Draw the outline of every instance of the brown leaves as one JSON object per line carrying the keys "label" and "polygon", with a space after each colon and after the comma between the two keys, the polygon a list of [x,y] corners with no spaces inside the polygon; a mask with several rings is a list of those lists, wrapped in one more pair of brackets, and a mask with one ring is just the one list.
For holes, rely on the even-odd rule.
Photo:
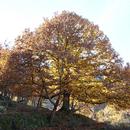
{"label": "brown leaves", "polygon": [[[93,104],[101,102],[109,101],[108,95],[110,94],[113,87],[121,86],[124,80],[129,81],[127,77],[129,74],[129,67],[127,66],[122,72],[120,68],[122,62],[118,55],[112,47],[107,36],[101,31],[100,31],[98,26],[94,24],[72,12],[63,11],[60,15],[56,15],[51,19],[46,19],[42,25],[33,32],[28,29],[25,30],[22,35],[17,38],[15,42],[16,43],[11,53],[7,64],[8,68],[6,72],[9,76],[5,79],[11,82],[15,85],[20,86],[18,90],[22,91],[22,86],[25,93],[26,88],[31,90],[32,94],[38,92],[43,96],[45,93],[49,95],[48,93],[55,89],[56,91],[61,92],[65,90],[67,91],[78,100],[82,100]],[[119,76],[123,73],[123,77]],[[15,90],[12,86],[12,91]]]}

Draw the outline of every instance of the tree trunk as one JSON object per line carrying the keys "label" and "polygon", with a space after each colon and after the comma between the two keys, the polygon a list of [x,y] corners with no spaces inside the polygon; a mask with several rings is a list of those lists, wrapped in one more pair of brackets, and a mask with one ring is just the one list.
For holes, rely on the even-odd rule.
{"label": "tree trunk", "polygon": [[5,98],[7,95],[7,91],[5,89],[3,94]]}
{"label": "tree trunk", "polygon": [[[45,88],[44,85],[43,86],[40,93],[37,105],[37,109],[36,107],[37,110],[41,107],[43,96],[42,96],[44,88]],[[43,82],[43,84],[44,84],[44,83]]]}
{"label": "tree trunk", "polygon": [[35,97],[32,97],[32,106],[36,108],[37,106],[37,102]]}
{"label": "tree trunk", "polygon": [[64,91],[63,96],[63,104],[61,110],[62,111],[68,112],[70,107],[70,93],[66,91]]}
{"label": "tree trunk", "polygon": [[60,94],[58,97],[58,99],[57,99],[52,112],[51,111],[50,121],[50,125],[52,125],[55,115],[57,108],[59,104],[60,98]]}
{"label": "tree trunk", "polygon": [[42,96],[40,96],[38,100],[37,107],[36,109],[38,110],[41,106],[42,104]]}

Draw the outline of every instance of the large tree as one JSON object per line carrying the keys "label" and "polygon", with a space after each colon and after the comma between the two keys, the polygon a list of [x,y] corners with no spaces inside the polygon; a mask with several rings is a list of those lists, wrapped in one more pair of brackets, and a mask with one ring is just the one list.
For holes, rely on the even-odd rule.
{"label": "large tree", "polygon": [[[119,101],[123,102],[125,97],[122,97],[124,87],[119,92],[119,89],[123,83],[123,78],[119,75],[122,74],[121,67],[122,62],[118,55],[112,47],[110,42],[106,35],[100,30],[99,30],[98,26],[72,12],[63,11],[60,15],[56,15],[51,19],[46,19],[40,27],[33,32],[26,30],[22,35],[17,38],[15,46],[11,54],[10,58],[8,62],[9,69],[7,69],[8,76],[7,79],[11,81],[13,87],[8,87],[13,91],[17,93],[21,92],[21,96],[25,94],[31,96],[39,96],[39,105],[42,98],[47,98],[51,101],[54,106],[54,110],[55,112],[60,103],[61,100],[62,104],[61,110],[68,111],[70,110],[70,97],[83,102],[90,104],[100,104],[105,102],[109,102],[115,104],[119,104]],[[56,103],[52,102],[51,98],[56,97]],[[127,99],[127,103],[129,102]]]}
{"label": "large tree", "polygon": [[53,76],[56,80],[57,84],[57,91],[59,91],[63,98],[63,105],[61,110],[69,111],[69,101],[70,96],[74,97],[78,100],[84,101],[84,102],[92,104],[96,104],[100,103],[107,102],[111,99],[111,103],[114,98],[110,98],[111,94],[109,87],[113,80],[110,75],[116,74],[116,66],[119,66],[121,64],[121,60],[119,59],[118,55],[111,46],[108,38],[103,32],[99,30],[98,26],[94,24],[72,12],[63,11],[60,15],[56,15],[54,18],[45,20],[45,22],[36,30],[36,34],[38,41],[36,46],[40,46],[41,50],[46,46],[47,48],[46,53],[50,60],[50,71]]}

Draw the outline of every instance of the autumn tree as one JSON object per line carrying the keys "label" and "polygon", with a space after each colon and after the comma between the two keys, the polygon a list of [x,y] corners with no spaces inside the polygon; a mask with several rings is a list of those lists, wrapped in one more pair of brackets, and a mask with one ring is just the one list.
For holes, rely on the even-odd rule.
{"label": "autumn tree", "polygon": [[2,95],[6,96],[7,94],[8,92],[9,94],[7,87],[7,80],[6,82],[2,82],[5,80],[3,80],[4,78],[4,74],[6,70],[7,67],[6,64],[8,60],[10,53],[10,48],[9,50],[8,46],[3,46],[6,44],[1,44],[0,47],[0,91]]}
{"label": "autumn tree", "polygon": [[111,83],[112,79],[110,77],[111,73],[116,73],[115,66],[121,64],[121,60],[119,59],[118,55],[111,46],[110,42],[106,35],[104,35],[102,31],[99,30],[98,26],[94,24],[72,12],[63,11],[60,15],[56,15],[54,18],[45,20],[45,21],[36,31],[36,35],[38,40],[37,45],[41,47],[41,51],[46,45],[47,47],[46,53],[50,60],[50,70],[51,75],[55,78],[55,82],[58,83],[55,87],[60,94],[63,101],[63,105],[61,110],[69,111],[69,101],[70,96],[72,96],[79,100],[92,104],[96,104],[106,102],[108,102],[109,96],[111,95],[107,83]]}
{"label": "autumn tree", "polygon": [[[60,110],[69,111],[70,109],[70,98],[74,98],[76,100],[84,102],[87,104],[99,104],[107,102],[114,104],[121,104],[118,102],[122,102],[126,101],[122,95],[126,87],[119,89],[123,84],[125,77],[121,77],[124,71],[122,71],[122,61],[118,55],[112,47],[110,42],[108,38],[99,28],[99,27],[86,19],[72,12],[63,11],[60,15],[56,14],[52,19],[45,19],[42,25],[33,32],[29,30],[25,30],[23,34],[16,39],[15,44],[7,64],[8,68],[5,74],[9,74],[8,75],[5,81],[10,81],[9,90],[17,95],[28,97],[39,96],[38,107],[43,98],[47,98],[54,106],[54,113],[56,110],[62,101],[62,106]],[[52,97],[55,97],[56,102],[52,102]],[[129,102],[127,99],[127,103]]]}
{"label": "autumn tree", "polygon": [[128,62],[125,66],[119,66],[115,69],[119,70],[115,72],[118,72],[113,75],[115,75],[114,77],[116,78],[112,78],[116,80],[113,80],[113,85],[112,83],[113,87],[112,85],[111,90],[113,92],[114,102],[117,104],[118,108],[129,109],[130,107],[130,100],[129,102],[130,96],[130,67]]}
{"label": "autumn tree", "polygon": [[[53,79],[50,73],[49,72],[49,61],[47,56],[46,55],[46,49],[45,45],[44,48],[42,50],[37,47],[36,42],[36,37],[33,32],[32,32],[28,29],[26,29],[21,36],[18,36],[15,42],[15,45],[12,50],[8,61],[6,65],[7,66],[8,66],[6,71],[4,81],[9,81],[8,89],[10,90],[12,94],[16,95],[18,97],[27,99],[29,98],[36,97],[38,98],[37,107],[38,109],[41,105],[43,97],[44,98],[46,98],[50,100],[52,104],[54,104],[51,99],[55,94],[52,93],[54,92],[48,90],[49,87],[52,83],[51,79]],[[51,93],[51,97],[49,96]]]}

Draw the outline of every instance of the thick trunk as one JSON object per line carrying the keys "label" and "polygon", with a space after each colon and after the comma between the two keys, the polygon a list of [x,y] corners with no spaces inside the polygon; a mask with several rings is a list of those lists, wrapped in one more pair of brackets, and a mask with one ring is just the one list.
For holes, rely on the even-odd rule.
{"label": "thick trunk", "polygon": [[61,110],[64,111],[68,112],[70,107],[70,93],[66,91],[64,91],[63,96],[63,104]]}

